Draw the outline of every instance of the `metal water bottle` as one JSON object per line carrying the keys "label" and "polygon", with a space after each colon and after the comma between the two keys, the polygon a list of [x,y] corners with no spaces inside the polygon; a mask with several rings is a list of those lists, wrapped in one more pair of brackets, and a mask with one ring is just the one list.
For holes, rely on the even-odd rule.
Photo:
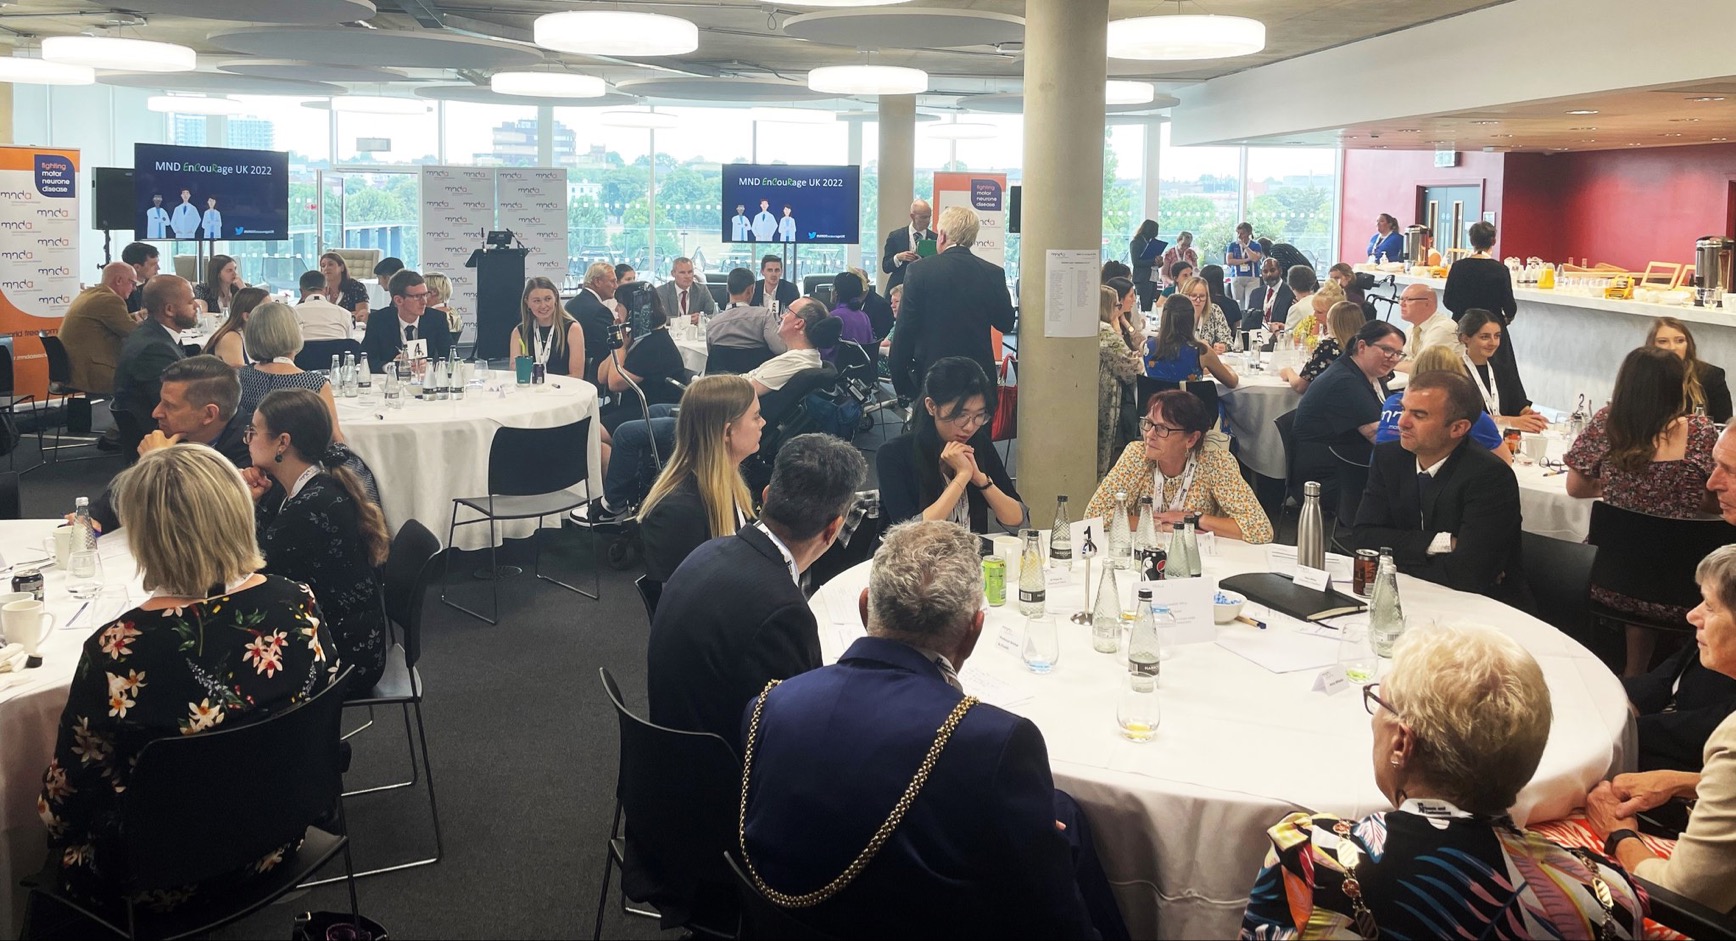
{"label": "metal water bottle", "polygon": [[1325,553],[1324,526],[1320,501],[1320,483],[1308,480],[1304,485],[1304,502],[1299,516],[1297,542],[1297,565],[1317,569],[1325,569]]}

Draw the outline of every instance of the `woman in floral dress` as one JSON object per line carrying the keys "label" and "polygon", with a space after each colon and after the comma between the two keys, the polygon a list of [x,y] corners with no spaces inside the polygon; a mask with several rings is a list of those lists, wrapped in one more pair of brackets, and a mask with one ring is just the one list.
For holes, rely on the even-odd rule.
{"label": "woman in floral dress", "polygon": [[[58,739],[38,803],[63,891],[95,900],[119,895],[121,800],[141,749],[152,740],[245,724],[321,692],[339,669],[318,605],[305,587],[278,577],[255,574],[262,563],[254,536],[252,503],[238,471],[216,451],[201,445],[182,444],[150,453],[116,479],[114,489],[124,536],[136,561],[149,599],[93,633],[84,645],[60,723]],[[216,882],[148,893],[140,902],[158,909],[172,908],[202,892],[222,891]],[[218,881],[226,885],[272,868],[292,846],[287,846]]]}

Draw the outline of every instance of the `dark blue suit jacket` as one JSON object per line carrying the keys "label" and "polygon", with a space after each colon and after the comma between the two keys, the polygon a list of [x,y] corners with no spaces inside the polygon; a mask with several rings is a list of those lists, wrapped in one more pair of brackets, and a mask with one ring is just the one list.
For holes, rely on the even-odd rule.
{"label": "dark blue suit jacket", "polygon": [[[1097,938],[1077,883],[1067,842],[1055,826],[1055,794],[1042,735],[1030,721],[980,702],[962,719],[905,818],[870,864],[837,896],[800,915],[816,930],[840,937],[994,937]],[[795,894],[816,890],[845,870],[894,808],[961,693],[945,683],[937,667],[916,649],[881,637],[858,639],[837,663],[787,680],[770,694],[762,715],[753,761],[746,831],[746,848],[759,872],[775,890]],[[742,720],[744,742],[753,707],[751,702]]]}

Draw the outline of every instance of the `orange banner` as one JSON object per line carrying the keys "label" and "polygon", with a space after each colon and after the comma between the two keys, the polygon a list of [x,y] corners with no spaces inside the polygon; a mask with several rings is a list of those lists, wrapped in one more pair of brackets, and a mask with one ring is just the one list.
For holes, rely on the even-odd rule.
{"label": "orange banner", "polygon": [[78,150],[0,145],[0,333],[13,339],[14,392],[46,398],[48,379],[47,361],[37,334],[42,331],[57,333],[67,307],[79,291],[79,154]]}

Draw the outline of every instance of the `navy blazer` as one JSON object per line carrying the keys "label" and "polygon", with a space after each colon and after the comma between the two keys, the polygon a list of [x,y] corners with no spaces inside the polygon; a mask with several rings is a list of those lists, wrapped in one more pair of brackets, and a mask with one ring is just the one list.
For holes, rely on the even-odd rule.
{"label": "navy blazer", "polygon": [[[371,312],[361,342],[361,351],[370,357],[369,368],[371,372],[383,372],[385,364],[394,360],[405,345],[403,332],[406,325],[399,317],[395,305],[389,303],[379,310]],[[425,339],[429,359],[444,359],[452,349],[454,342],[444,315],[424,313],[415,324],[418,338]]]}
{"label": "navy blazer", "polygon": [[[903,282],[909,265],[915,262],[900,263],[895,256],[904,252],[914,250],[911,244],[910,227],[906,225],[888,233],[884,245],[881,270],[889,276],[886,288],[888,292]],[[920,235],[921,239],[932,240],[937,238],[936,233],[930,228]]]}
{"label": "navy blazer", "polygon": [[1004,334],[1013,331],[1015,315],[1003,268],[973,254],[970,248],[957,245],[907,266],[903,296],[889,354],[890,375],[898,393],[913,398],[919,395],[929,367],[937,360],[951,356],[965,356],[977,361],[991,381],[996,374],[996,360],[991,328]]}
{"label": "navy blazer", "polygon": [[186,356],[175,335],[155,319],[146,319],[122,343],[115,379],[115,407],[129,411],[145,434],[155,427],[155,421],[151,416],[159,403],[162,372],[169,366]]}
{"label": "navy blazer", "polygon": [[680,730],[711,732],[732,743],[738,739],[740,709],[772,679],[784,679],[821,666],[816,620],[777,546],[759,528],[750,526],[733,535],[710,540],[691,552],[666,580],[649,636],[647,684],[651,722]]}
{"label": "navy blazer", "polygon": [[[905,818],[866,868],[835,897],[800,915],[813,929],[839,937],[981,937],[1098,938],[1078,887],[1068,844],[1055,825],[1055,793],[1042,734],[1029,720],[980,702],[961,720]],[[854,642],[837,663],[788,680],[771,692],[761,717],[751,773],[744,843],[752,861],[771,887],[791,895],[816,890],[846,869],[895,806],[961,693],[945,683],[933,662],[914,648],[884,638],[866,637]],[[744,744],[754,705],[749,702],[740,727]]]}

